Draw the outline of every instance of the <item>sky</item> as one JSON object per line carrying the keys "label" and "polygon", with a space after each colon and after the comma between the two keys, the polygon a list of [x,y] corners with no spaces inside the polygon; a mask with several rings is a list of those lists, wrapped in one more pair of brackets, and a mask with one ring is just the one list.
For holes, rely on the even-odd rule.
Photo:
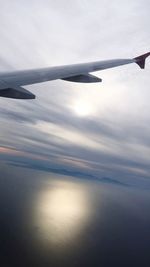
{"label": "sky", "polygon": [[[150,174],[150,108],[149,104],[150,94],[149,86],[150,82],[150,60],[147,59],[146,70],[142,70],[135,64],[125,66],[103,71],[97,72],[97,76],[104,80],[99,84],[81,84],[71,83],[59,80],[24,87],[36,95],[36,99],[28,101],[0,98],[0,158],[1,162],[0,169],[1,173],[11,165],[50,172],[66,174],[84,178],[97,179],[107,177],[132,184],[141,185],[149,182]],[[0,16],[0,72],[7,71],[29,69],[117,58],[132,58],[150,51],[150,34],[149,27],[150,19],[149,14],[150,2],[146,0],[115,0],[111,1],[105,0],[95,0],[91,1],[83,0],[71,1],[63,0],[59,1],[45,0],[6,0],[1,3]]]}

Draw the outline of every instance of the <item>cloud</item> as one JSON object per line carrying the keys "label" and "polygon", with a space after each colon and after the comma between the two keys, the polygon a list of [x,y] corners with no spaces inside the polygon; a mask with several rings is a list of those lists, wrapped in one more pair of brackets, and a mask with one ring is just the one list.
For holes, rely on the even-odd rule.
{"label": "cloud", "polygon": [[[0,135],[1,145],[0,156],[2,160],[16,164],[28,164],[31,159],[38,162],[40,168],[49,168],[49,163],[55,170],[55,166],[70,172],[69,168],[72,164],[74,173],[80,171],[94,176],[138,179],[140,177],[149,178],[150,152],[150,129],[149,125],[150,115],[149,100],[150,96],[149,85],[149,61],[143,73],[137,66],[128,66],[96,73],[99,77],[103,78],[103,83],[99,85],[85,85],[56,81],[26,87],[38,96],[35,101],[22,101],[0,98],[0,124],[1,130]],[[49,1],[33,0],[24,2],[16,0],[12,3],[6,0],[0,11],[0,21],[2,26],[0,30],[1,38],[0,49],[1,71],[10,71],[16,69],[25,69],[89,61],[119,57],[132,57],[149,50],[150,33],[148,28],[149,22],[148,8],[149,4],[148,0],[124,1],[120,4],[118,0],[111,2],[104,0],[100,2],[96,0],[91,2],[87,1]],[[75,105],[80,102],[84,106],[90,106],[90,113],[84,118],[75,112]],[[16,149],[12,151],[7,148]],[[38,166],[34,163],[30,165]]]}

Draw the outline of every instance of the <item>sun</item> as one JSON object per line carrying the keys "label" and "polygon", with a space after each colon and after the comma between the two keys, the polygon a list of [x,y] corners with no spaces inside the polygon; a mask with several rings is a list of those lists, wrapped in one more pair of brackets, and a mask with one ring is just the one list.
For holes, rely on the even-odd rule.
{"label": "sun", "polygon": [[73,106],[73,111],[79,116],[87,116],[91,114],[92,112],[92,105],[88,102],[90,101],[81,100],[76,102],[75,102]]}

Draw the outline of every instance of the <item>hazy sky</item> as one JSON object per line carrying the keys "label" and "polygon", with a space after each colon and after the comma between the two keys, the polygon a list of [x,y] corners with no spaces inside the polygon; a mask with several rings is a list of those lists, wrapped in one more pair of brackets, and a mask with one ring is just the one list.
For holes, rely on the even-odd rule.
{"label": "hazy sky", "polygon": [[[37,96],[36,100],[26,101],[0,98],[0,160],[7,164],[13,164],[38,169],[62,172],[66,170],[70,173],[82,173],[85,178],[87,173],[97,177],[110,177],[135,182],[150,177],[150,107],[149,103],[150,95],[150,62],[148,58],[146,67],[144,71],[134,64],[110,70],[102,71],[96,74],[104,80],[99,84],[76,84],[59,80],[25,87],[33,92]],[[0,71],[5,71],[26,69],[115,58],[131,58],[146,52],[150,51],[150,33],[149,29],[150,19],[149,13],[150,7],[150,1],[146,0],[115,0],[111,1],[105,0],[98,1],[79,0],[75,1],[69,0],[25,0],[1,0],[0,17]],[[1,171],[5,167],[1,166]]]}

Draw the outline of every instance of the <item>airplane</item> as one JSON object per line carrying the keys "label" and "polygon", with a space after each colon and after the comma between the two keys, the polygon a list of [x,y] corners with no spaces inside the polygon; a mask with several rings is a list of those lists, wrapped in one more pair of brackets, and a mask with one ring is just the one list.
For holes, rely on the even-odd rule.
{"label": "airplane", "polygon": [[97,71],[124,65],[134,63],[138,64],[141,69],[145,69],[145,61],[148,56],[150,56],[150,52],[147,53],[142,55],[131,59],[116,59],[86,63],[84,63],[69,65],[60,66],[37,69],[23,70],[15,71],[4,73],[0,73],[0,96],[2,97],[18,99],[34,99],[37,97],[29,91],[22,87],[23,86],[59,79],[72,82],[85,83],[91,83],[102,82],[102,79],[89,73]]}

